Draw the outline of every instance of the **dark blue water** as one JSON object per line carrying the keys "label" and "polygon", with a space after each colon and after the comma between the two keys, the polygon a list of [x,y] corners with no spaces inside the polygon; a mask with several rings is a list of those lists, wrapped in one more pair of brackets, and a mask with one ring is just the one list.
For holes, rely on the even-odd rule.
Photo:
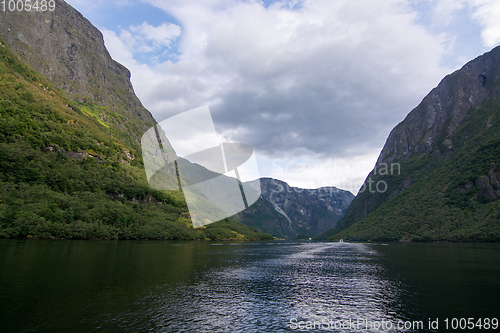
{"label": "dark blue water", "polygon": [[[284,332],[307,331],[353,332],[447,332],[460,331],[461,318],[474,318],[471,331],[493,331],[495,319],[500,317],[500,244],[387,244],[309,243],[265,242],[251,243],[108,241],[0,240],[0,332]],[[489,329],[483,324],[489,320]]]}

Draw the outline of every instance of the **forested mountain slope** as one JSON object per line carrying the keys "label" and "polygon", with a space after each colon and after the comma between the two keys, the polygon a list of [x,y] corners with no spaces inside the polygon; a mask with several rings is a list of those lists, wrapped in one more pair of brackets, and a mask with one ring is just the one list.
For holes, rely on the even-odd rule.
{"label": "forested mountain slope", "polygon": [[[92,50],[105,51],[100,34],[86,47],[82,40],[96,36],[95,29],[77,12],[63,2],[57,1],[65,4],[53,13],[52,20],[38,22],[39,17],[31,15],[5,18],[6,13],[1,14],[0,25],[7,28],[13,45],[0,38],[0,237],[14,238],[20,237],[95,239],[271,239],[272,236],[230,220],[221,221],[199,229],[193,229],[182,191],[159,191],[150,187],[146,180],[139,144],[141,132],[154,124],[153,118],[140,104],[131,87],[127,69],[110,59],[108,54],[92,54]],[[61,72],[73,68],[75,80],[53,77],[55,84],[34,69]],[[66,49],[57,49],[59,41],[71,40],[79,36],[77,48],[72,58],[65,53]],[[51,21],[50,30],[42,37],[43,45],[39,48],[40,39],[33,38],[40,32],[36,28]],[[40,65],[35,61],[47,61],[49,53],[43,44],[53,47],[47,67]],[[24,56],[18,52],[24,48],[35,54]],[[19,59],[31,64],[31,68]],[[79,59],[83,54],[87,59]]]}
{"label": "forested mountain slope", "polygon": [[[464,65],[460,70],[445,77],[404,120],[393,129],[379,157],[376,165],[365,181],[365,190],[357,196],[336,228],[324,234],[322,238],[361,240],[467,241],[500,241],[500,129],[500,46]],[[373,184],[384,182],[388,185],[385,191],[368,190],[369,182]]]}

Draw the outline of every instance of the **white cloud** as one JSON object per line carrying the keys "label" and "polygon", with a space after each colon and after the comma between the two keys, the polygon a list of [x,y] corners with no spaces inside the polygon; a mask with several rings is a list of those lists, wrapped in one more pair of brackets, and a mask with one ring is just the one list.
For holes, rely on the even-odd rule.
{"label": "white cloud", "polygon": [[[118,35],[108,30],[104,31],[106,44],[113,57],[130,69],[136,93],[158,121],[178,113],[206,104],[212,111],[218,132],[233,142],[243,142],[253,145],[261,159],[267,164],[276,159],[305,161],[322,165],[332,160],[341,161],[346,165],[362,166],[359,172],[347,167],[341,177],[333,178],[323,168],[321,172],[309,171],[302,174],[281,174],[274,168],[265,168],[264,175],[287,179],[294,186],[312,187],[336,184],[342,178],[352,183],[362,180],[371,169],[390,130],[452,69],[440,65],[443,55],[449,53],[454,39],[454,34],[432,34],[428,28],[417,24],[418,13],[411,9],[412,1],[398,0],[373,1],[369,0],[308,0],[300,2],[294,8],[292,2],[284,1],[265,7],[258,1],[214,0],[207,1],[173,0],[147,0],[152,4],[173,16],[182,27],[167,23],[154,27],[146,22],[122,30]],[[175,40],[179,59],[158,64],[141,64],[137,59],[138,53],[171,46]],[[475,0],[475,17],[482,26],[485,43],[494,43],[496,22],[485,8],[496,8],[492,3],[484,4]],[[465,2],[438,2],[432,13],[446,26],[454,13],[464,9]]]}
{"label": "white cloud", "polygon": [[[171,47],[173,42],[181,33],[181,29],[178,25],[170,23],[163,23],[159,26],[155,27],[144,21],[141,25],[131,26],[127,29],[121,29],[119,35],[113,34],[116,37],[122,42],[120,48],[125,49],[127,53],[132,54],[145,53],[152,52]],[[107,34],[109,35],[110,31],[106,30]],[[110,45],[112,51],[114,46]]]}
{"label": "white cloud", "polygon": [[136,34],[134,37],[136,43],[139,43],[141,41],[151,41],[155,47],[170,47],[173,40],[178,37],[181,33],[181,29],[178,25],[170,23],[163,23],[159,26],[155,27],[151,25],[144,21],[141,25],[133,26],[129,28],[131,32]]}
{"label": "white cloud", "polygon": [[85,0],[64,0],[68,3],[73,7],[79,10],[83,8],[88,11],[99,11],[102,7],[106,5],[117,6],[124,6],[129,5],[135,0],[95,0],[91,1]]}
{"label": "white cloud", "polygon": [[[500,1],[496,0],[413,0],[417,3],[426,3],[431,6],[432,18],[432,23],[434,26],[447,27],[452,21],[462,19],[459,12],[466,10],[469,16],[481,26],[481,36],[483,45],[489,48],[496,46],[500,43]],[[459,24],[468,24],[463,21]]]}
{"label": "white cloud", "polygon": [[[261,114],[290,113],[290,122],[300,120],[297,108],[315,110],[307,117],[321,125],[333,117],[369,127],[382,126],[380,116],[392,119],[391,127],[450,69],[439,68],[438,62],[445,46],[442,40],[426,33],[424,29],[413,23],[415,15],[402,9],[397,1],[385,1],[374,3],[370,1],[306,1],[300,10],[291,10],[275,5],[266,9],[258,3],[227,1],[173,3],[152,0],[156,6],[164,8],[182,22],[184,30],[179,46],[181,54],[178,64],[166,63],[163,67],[163,83],[176,91],[178,109],[159,109],[167,102],[173,106],[171,98],[163,98],[161,86],[149,94],[150,107],[158,115],[180,112],[182,107],[218,101],[218,113],[228,115],[228,125],[234,125],[235,115],[245,116],[245,122],[251,122]],[[247,104],[238,107],[238,101]],[[225,122],[224,117],[219,117],[219,121]]]}
{"label": "white cloud", "polygon": [[302,188],[318,188],[324,186],[333,185],[339,188],[345,189],[356,194],[363,183],[368,173],[373,168],[379,152],[371,152],[373,153],[359,155],[349,158],[338,158],[316,159],[312,156],[306,156],[301,158],[281,159],[271,159],[264,157],[258,158],[260,172],[268,176],[278,179],[285,180],[289,185]]}
{"label": "white cloud", "polygon": [[432,0],[433,9],[432,7],[433,17],[433,24],[440,26],[446,26],[450,24],[454,18],[457,11],[464,9],[467,5],[467,0],[438,0],[440,1]]}
{"label": "white cloud", "polygon": [[129,68],[132,67],[137,64],[129,47],[127,47],[123,39],[117,36],[115,32],[105,29],[101,28],[100,31],[102,32],[105,42],[105,46],[112,56],[113,59],[118,62]]}
{"label": "white cloud", "polygon": [[476,19],[483,29],[481,33],[481,37],[484,45],[488,47],[492,47],[496,46],[500,44],[500,1],[496,0],[469,0],[474,10],[473,18]]}

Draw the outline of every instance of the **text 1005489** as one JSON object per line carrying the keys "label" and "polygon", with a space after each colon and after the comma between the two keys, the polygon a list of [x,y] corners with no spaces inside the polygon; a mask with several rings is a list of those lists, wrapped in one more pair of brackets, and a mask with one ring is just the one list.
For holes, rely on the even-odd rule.
{"label": "text 1005489", "polygon": [[29,12],[33,11],[37,12],[54,11],[56,6],[55,0],[0,0],[0,10],[7,12],[22,12],[24,11]]}

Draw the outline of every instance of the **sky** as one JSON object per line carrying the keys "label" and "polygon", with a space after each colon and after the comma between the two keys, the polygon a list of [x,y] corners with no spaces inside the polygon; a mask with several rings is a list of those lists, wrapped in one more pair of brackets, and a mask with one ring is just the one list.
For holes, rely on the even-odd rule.
{"label": "sky", "polygon": [[261,176],[280,179],[292,186],[307,188],[334,186],[356,193],[373,167],[389,133],[425,96],[446,75],[460,68],[467,62],[500,44],[500,0],[293,0],[271,1],[243,0],[67,0],[103,33],[105,44],[112,57],[131,71],[131,80],[137,95],[158,122],[185,111],[207,105],[210,109],[216,129],[222,141],[247,143],[254,148]]}

